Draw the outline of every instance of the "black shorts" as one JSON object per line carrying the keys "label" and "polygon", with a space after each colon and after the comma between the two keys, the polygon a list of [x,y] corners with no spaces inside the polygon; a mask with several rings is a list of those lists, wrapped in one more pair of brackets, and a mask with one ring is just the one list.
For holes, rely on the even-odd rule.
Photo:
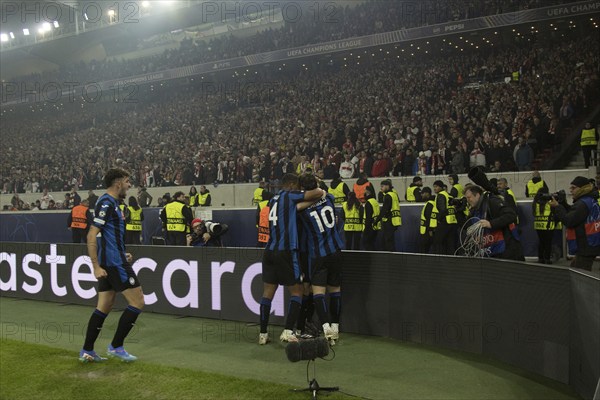
{"label": "black shorts", "polygon": [[107,271],[107,277],[98,280],[98,291],[101,292],[109,291],[122,292],[122,291],[140,286],[140,281],[130,265],[124,265],[126,266],[110,267],[101,267]]}
{"label": "black shorts", "polygon": [[303,279],[302,277],[303,282],[308,283],[310,283],[310,258],[308,252],[300,252],[299,255],[299,260]]}
{"label": "black shorts", "polygon": [[284,285],[285,286],[292,286],[296,284],[302,283],[302,278],[299,261],[299,255],[297,251],[277,251],[265,250],[263,255],[262,270],[262,279],[264,283]]}
{"label": "black shorts", "polygon": [[323,287],[330,286],[337,287],[341,286],[342,276],[342,270],[341,266],[342,260],[340,250],[335,253],[324,257],[315,258],[311,260],[311,281],[313,286],[318,286]]}

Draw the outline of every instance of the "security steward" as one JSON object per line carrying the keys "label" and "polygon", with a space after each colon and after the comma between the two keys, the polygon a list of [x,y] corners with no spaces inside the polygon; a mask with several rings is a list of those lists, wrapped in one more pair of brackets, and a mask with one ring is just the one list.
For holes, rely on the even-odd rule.
{"label": "security steward", "polygon": [[342,203],[342,210],[344,223],[345,241],[345,246],[346,250],[360,250],[360,245],[362,233],[364,228],[363,219],[364,209],[356,197],[355,192],[349,192],[348,196],[348,200]]}
{"label": "security steward", "polygon": [[419,176],[415,176],[412,182],[406,191],[405,196],[405,200],[412,203],[417,202],[421,202],[425,200],[422,200],[421,189],[423,185],[422,178]]}
{"label": "security steward", "polygon": [[381,190],[384,194],[381,212],[378,218],[382,221],[383,241],[384,250],[393,252],[396,251],[395,246],[395,232],[402,223],[400,212],[399,200],[397,192],[393,188],[391,180],[387,179],[381,182]]}
{"label": "security steward", "polygon": [[364,220],[363,243],[364,250],[371,251],[375,251],[376,247],[377,233],[381,230],[380,213],[380,207],[378,202],[375,197],[372,185],[366,188],[364,194],[366,200],[364,204]]}
{"label": "security steward", "polygon": [[455,250],[457,230],[457,220],[455,207],[450,204],[451,196],[447,193],[445,184],[440,180],[436,180],[433,185],[433,189],[436,194],[436,198],[435,202],[437,210],[437,226],[433,238],[433,252],[436,254],[450,255],[454,254]]}
{"label": "security steward", "polygon": [[437,224],[437,210],[435,200],[435,196],[432,196],[432,190],[428,187],[424,187],[421,192],[423,201],[425,201],[425,204],[422,209],[420,223],[420,231],[419,252],[422,253],[428,254],[433,242],[433,238]]}
{"label": "security steward", "polygon": [[465,196],[464,195],[464,191],[463,186],[459,183],[459,179],[457,174],[451,174],[448,176],[448,180],[451,188],[448,194],[452,197],[456,199],[460,199]]}
{"label": "security steward", "polygon": [[268,206],[269,200],[274,196],[266,190],[262,192],[263,200],[258,203],[256,215],[256,225],[258,233],[257,247],[264,248],[269,240],[269,217],[270,207]]}
{"label": "security steward", "polygon": [[174,194],[172,199],[163,209],[160,215],[163,226],[166,232],[166,241],[167,245],[186,246],[186,235],[190,230],[190,225],[193,218],[191,209],[185,204],[185,194],[179,191]]}
{"label": "security steward", "polygon": [[575,255],[570,267],[583,269],[591,271],[594,260],[600,253],[600,203],[598,191],[590,182],[587,178],[578,175],[571,183],[569,189],[574,201],[573,205],[569,207],[564,201],[561,204],[557,199],[553,197],[549,204],[555,210],[555,214],[558,220],[562,222],[567,229],[566,236],[569,253]]}
{"label": "security steward", "polygon": [[584,129],[582,129],[580,140],[580,145],[583,153],[585,166],[586,170],[591,164],[592,153],[596,151],[599,137],[598,133],[595,128],[592,127],[590,122],[586,122]]}
{"label": "security steward", "polygon": [[547,264],[552,264],[551,257],[552,243],[555,229],[562,229],[562,223],[555,221],[554,209],[550,207],[547,197],[548,194],[545,188],[541,188],[538,192],[532,203],[532,209],[534,217],[534,228],[538,236],[539,241],[538,250],[538,263]]}
{"label": "security steward", "polygon": [[262,179],[259,183],[259,187],[254,190],[253,196],[252,205],[257,206],[258,206],[259,203],[263,201],[263,193],[267,190],[265,189],[266,185],[266,182]]}
{"label": "security steward", "polygon": [[328,189],[327,188],[328,192],[334,196],[334,205],[339,206],[347,200],[347,196],[350,191],[347,184],[343,182],[339,173],[335,172],[333,175],[333,179]]}
{"label": "security steward", "polygon": [[89,209],[89,203],[87,199],[83,199],[80,204],[72,208],[68,218],[67,225],[68,229],[71,230],[73,243],[86,243],[87,234],[90,224],[93,219],[92,215]]}
{"label": "security steward", "polygon": [[138,204],[137,199],[133,196],[129,197],[128,216],[126,220],[125,244],[132,244],[137,245],[141,244],[142,224],[144,217],[143,210]]}
{"label": "security steward", "polygon": [[539,172],[540,171],[533,171],[532,178],[528,181],[526,185],[525,192],[526,197],[530,198],[534,198],[538,191],[543,187],[549,191],[547,184],[543,181]]}
{"label": "security steward", "polygon": [[211,206],[211,196],[210,191],[203,184],[200,188],[198,204],[200,207],[204,207]]}
{"label": "security steward", "polygon": [[368,179],[366,173],[359,173],[359,177],[353,187],[353,191],[356,195],[357,198],[363,205],[366,201],[365,190],[370,187],[373,193],[376,193],[372,184]]}

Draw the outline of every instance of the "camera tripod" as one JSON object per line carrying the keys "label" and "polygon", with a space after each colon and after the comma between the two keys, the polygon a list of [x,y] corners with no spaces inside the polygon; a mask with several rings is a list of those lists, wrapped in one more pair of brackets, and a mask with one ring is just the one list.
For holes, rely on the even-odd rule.
{"label": "camera tripod", "polygon": [[[336,387],[321,387],[316,379],[316,366],[315,359],[313,359],[308,361],[307,366],[307,381],[309,381],[309,385],[307,388],[299,389],[292,389],[293,392],[311,392],[311,400],[317,400],[317,396],[320,391],[331,392],[339,391],[339,387],[335,386]],[[310,381],[308,377],[309,373],[309,367],[311,362],[313,362],[313,379]]]}

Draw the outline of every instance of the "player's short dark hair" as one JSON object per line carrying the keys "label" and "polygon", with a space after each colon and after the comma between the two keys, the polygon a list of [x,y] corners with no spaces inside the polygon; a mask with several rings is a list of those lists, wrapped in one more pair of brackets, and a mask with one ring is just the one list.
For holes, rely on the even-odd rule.
{"label": "player's short dark hair", "polygon": [[301,187],[305,190],[312,190],[317,188],[318,186],[318,182],[315,176],[311,174],[302,174],[299,178],[299,182]]}
{"label": "player's short dark hair", "polygon": [[294,186],[298,184],[298,176],[294,174],[288,173],[282,177],[282,184],[285,188],[286,187]]}
{"label": "player's short dark hair", "polygon": [[104,184],[106,188],[110,188],[114,183],[116,180],[129,177],[130,173],[125,170],[121,168],[113,168],[109,170],[108,170],[104,177]]}

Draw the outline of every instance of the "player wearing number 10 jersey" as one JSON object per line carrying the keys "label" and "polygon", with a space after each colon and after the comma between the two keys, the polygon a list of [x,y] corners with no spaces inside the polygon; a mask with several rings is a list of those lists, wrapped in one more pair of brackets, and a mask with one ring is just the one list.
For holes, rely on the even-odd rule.
{"label": "player wearing number 10 jersey", "polygon": [[327,194],[323,190],[316,188],[306,192],[300,192],[298,179],[297,175],[285,174],[282,180],[283,189],[269,201],[269,240],[264,251],[262,267],[263,293],[260,306],[260,327],[259,344],[266,344],[269,340],[267,330],[272,300],[278,285],[287,286],[291,296],[284,330],[280,337],[281,341],[297,341],[292,331],[300,312],[303,290],[299,258],[297,219],[297,204],[304,202],[313,202]]}
{"label": "player wearing number 10 jersey", "polygon": [[[309,263],[310,277],[313,289],[313,297],[315,308],[320,320],[326,338],[333,344],[339,339],[339,322],[341,307],[341,252],[342,242],[336,227],[334,196],[328,195],[305,208],[305,202],[298,207],[302,209],[299,215],[304,230],[308,237],[310,261]],[[300,177],[300,184],[303,189],[310,190],[316,187],[318,183],[315,177],[309,174],[305,174]],[[330,302],[328,311],[325,299],[325,294],[328,290]]]}

